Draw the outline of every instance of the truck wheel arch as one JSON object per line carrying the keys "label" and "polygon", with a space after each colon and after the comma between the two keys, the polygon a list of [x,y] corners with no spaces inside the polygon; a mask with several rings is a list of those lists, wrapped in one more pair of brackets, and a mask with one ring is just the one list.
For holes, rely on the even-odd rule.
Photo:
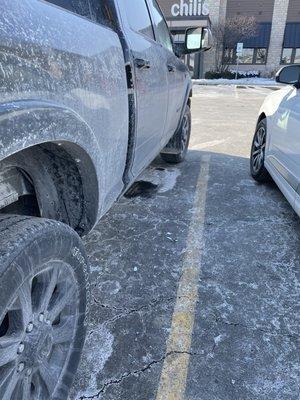
{"label": "truck wheel arch", "polygon": [[[97,221],[101,203],[99,185],[104,179],[100,174],[103,170],[101,154],[94,132],[76,112],[56,102],[30,99],[10,102],[0,104],[0,136],[1,140],[0,153],[0,175],[4,168],[17,168],[26,174],[33,184],[42,217],[59,220],[68,224],[82,235],[90,231]],[[78,181],[70,183],[79,189],[75,197],[75,190],[71,191],[74,195],[70,195],[70,188],[64,187],[64,173],[70,168]]]}
{"label": "truck wheel arch", "polygon": [[[56,142],[47,142],[27,148],[3,160],[0,164],[0,171],[4,171],[8,169],[16,168],[33,187],[41,217],[60,221],[66,223],[74,229],[81,235],[89,232],[96,222],[98,209],[98,186],[96,173],[92,161],[86,153],[76,145],[66,142],[54,143]],[[26,215],[31,215],[30,212],[25,211]],[[2,212],[7,212],[5,207]]]}

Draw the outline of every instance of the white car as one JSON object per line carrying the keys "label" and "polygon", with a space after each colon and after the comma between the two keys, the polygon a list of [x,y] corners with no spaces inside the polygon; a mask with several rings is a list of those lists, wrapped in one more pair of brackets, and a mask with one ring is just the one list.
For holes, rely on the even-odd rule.
{"label": "white car", "polygon": [[259,182],[267,181],[271,176],[296,212],[300,217],[300,65],[292,65],[281,68],[276,77],[276,81],[287,85],[267,97],[260,111],[258,122],[252,145],[250,162],[251,174],[254,179]]}

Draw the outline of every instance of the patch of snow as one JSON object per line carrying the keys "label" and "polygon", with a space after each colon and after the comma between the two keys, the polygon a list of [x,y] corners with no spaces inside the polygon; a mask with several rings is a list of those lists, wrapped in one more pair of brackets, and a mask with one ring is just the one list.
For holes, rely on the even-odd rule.
{"label": "patch of snow", "polygon": [[242,179],[239,184],[239,186],[251,187],[256,186],[256,184],[254,180],[252,179]]}
{"label": "patch of snow", "polygon": [[[245,77],[259,77],[259,71],[255,70],[252,70],[248,71],[239,71],[239,75],[243,75]],[[232,69],[229,69],[229,73],[230,72],[234,74],[236,73],[236,70]]]}
{"label": "patch of snow", "polygon": [[217,146],[217,145],[225,143],[230,138],[224,138],[226,139],[216,140],[215,140],[198,144],[197,144],[190,146],[190,148],[197,149],[205,149],[211,147]]}
{"label": "patch of snow", "polygon": [[250,287],[255,290],[257,290],[259,286],[257,285],[259,284],[254,283],[250,283],[249,286]]}
{"label": "patch of snow", "polygon": [[101,273],[103,271],[103,267],[97,264],[90,263],[89,266],[90,266],[90,270],[91,274],[92,272],[96,272]]}
{"label": "patch of snow", "polygon": [[162,184],[159,189],[158,191],[161,193],[164,193],[168,191],[173,189],[175,187],[177,180],[177,179],[180,175],[180,171],[177,169],[171,169],[173,170],[168,170],[164,171],[165,173],[164,179],[162,180]]}
{"label": "patch of snow", "polygon": [[142,357],[142,359],[145,364],[149,364],[153,359],[153,355],[148,353],[147,354],[147,355]]}
{"label": "patch of snow", "polygon": [[220,335],[216,337],[214,337],[214,342],[216,346],[225,338],[225,335]]}
{"label": "patch of snow", "polygon": [[171,235],[167,235],[166,238],[171,241],[173,242],[177,242],[178,240],[173,238]]}
{"label": "patch of snow", "polygon": [[180,170],[175,168],[170,169],[166,169],[148,168],[139,178],[139,180],[147,181],[158,186],[158,193],[163,193],[167,192],[171,190],[175,187],[177,180],[180,175]]}
{"label": "patch of snow", "polygon": [[105,293],[109,294],[110,295],[114,295],[118,293],[120,291],[121,287],[120,283],[117,281],[113,281],[109,280],[101,283],[101,290]]}
{"label": "patch of snow", "polygon": [[274,318],[273,318],[271,322],[272,322],[273,326],[278,330],[280,329],[280,323],[277,317],[276,317]]}
{"label": "patch of snow", "polygon": [[263,78],[255,77],[257,78],[252,78],[230,79],[195,79],[194,78],[193,83],[197,85],[244,85],[275,86],[281,87],[282,85],[278,83],[273,79]]}
{"label": "patch of snow", "polygon": [[107,361],[110,357],[113,351],[113,347],[114,337],[103,325],[93,328],[93,333],[86,338],[84,353],[85,357],[81,360],[84,366],[83,371],[89,371],[89,374],[86,376],[81,376],[84,381],[87,377],[89,382],[85,382],[84,385],[88,389],[83,392],[78,393],[76,398],[79,399],[83,396],[90,396],[95,394],[98,389],[97,384],[97,378],[98,374],[102,371]]}

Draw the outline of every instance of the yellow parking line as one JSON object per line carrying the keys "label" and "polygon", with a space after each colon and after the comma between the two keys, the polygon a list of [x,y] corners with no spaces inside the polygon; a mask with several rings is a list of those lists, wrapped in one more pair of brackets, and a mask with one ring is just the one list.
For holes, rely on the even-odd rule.
{"label": "yellow parking line", "polygon": [[189,363],[191,344],[195,315],[195,310],[198,297],[198,285],[200,273],[202,249],[203,249],[203,235],[205,215],[205,210],[207,186],[209,174],[209,168],[210,156],[204,155],[201,162],[201,168],[196,188],[193,217],[189,229],[186,252],[184,257],[182,274],[177,291],[177,297],[172,318],[171,331],[167,343],[166,357],[163,366],[158,390],[156,400],[184,400]]}

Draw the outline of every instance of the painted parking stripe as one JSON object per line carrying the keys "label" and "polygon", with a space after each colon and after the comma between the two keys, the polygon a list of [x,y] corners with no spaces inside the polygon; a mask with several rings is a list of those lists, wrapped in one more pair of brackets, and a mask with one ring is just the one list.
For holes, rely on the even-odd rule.
{"label": "painted parking stripe", "polygon": [[204,244],[203,236],[205,216],[205,210],[207,187],[209,175],[209,170],[210,156],[204,155],[202,158],[200,171],[196,189],[194,205],[194,214],[189,229],[186,252],[184,257],[182,275],[179,282],[176,301],[173,314],[170,334],[167,343],[166,357],[164,361],[157,394],[156,400],[183,400],[184,398],[189,364],[192,335],[195,317],[196,305],[198,298],[198,288],[201,266],[201,257]]}

